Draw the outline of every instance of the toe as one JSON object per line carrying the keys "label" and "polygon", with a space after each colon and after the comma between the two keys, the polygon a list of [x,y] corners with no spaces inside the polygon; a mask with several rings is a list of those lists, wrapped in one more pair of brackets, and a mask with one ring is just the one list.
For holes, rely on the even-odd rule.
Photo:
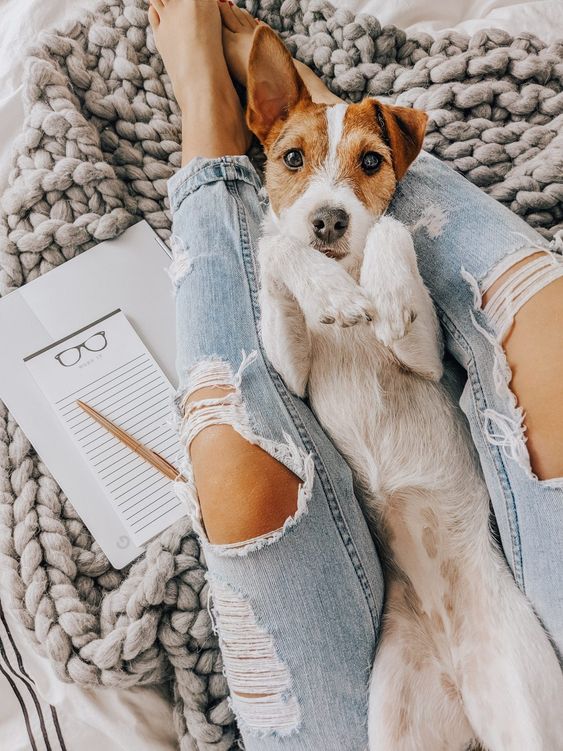
{"label": "toe", "polygon": [[236,19],[239,29],[243,29],[248,28],[246,18],[242,10],[238,8],[238,6],[233,3],[232,0],[228,0],[228,5],[231,12]]}
{"label": "toe", "polygon": [[160,22],[160,18],[158,13],[156,9],[155,10],[155,5],[151,4],[148,10],[148,19],[151,26],[154,29],[158,28]]}
{"label": "toe", "polygon": [[257,21],[247,10],[239,8],[237,9],[242,17],[243,21],[248,28],[253,29],[255,28]]}
{"label": "toe", "polygon": [[218,5],[223,25],[229,30],[233,32],[236,32],[240,30],[240,23],[238,19],[232,11],[231,7],[227,1],[228,0],[219,0]]}

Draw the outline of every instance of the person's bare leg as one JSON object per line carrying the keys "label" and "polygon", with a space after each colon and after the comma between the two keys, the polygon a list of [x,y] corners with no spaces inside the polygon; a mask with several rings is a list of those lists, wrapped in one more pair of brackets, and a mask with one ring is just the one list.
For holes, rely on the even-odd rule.
{"label": "person's bare leg", "polygon": [[[563,280],[561,276],[537,292],[515,315],[513,324],[503,340],[503,347],[512,372],[511,388],[524,412],[528,449],[533,470],[541,480],[563,477],[563,388],[561,377],[563,366]],[[483,305],[486,306],[497,289],[519,269],[543,255],[543,250],[511,266],[483,295]]]}
{"label": "person's bare leg", "polygon": [[[245,87],[248,62],[254,32],[258,24],[262,23],[249,14],[246,10],[241,9],[227,0],[219,0],[218,4],[223,25],[223,47],[226,61],[232,77]],[[294,64],[315,102],[320,103],[336,104],[342,102],[340,98],[333,94],[319,78],[306,65],[294,59]]]}
{"label": "person's bare leg", "polygon": [[[176,97],[182,111],[183,164],[197,156],[212,157],[243,154],[248,146],[249,136],[242,110],[223,56],[220,15],[215,0],[151,0],[150,18],[157,46],[170,76]],[[299,480],[293,473],[256,445],[250,444],[230,425],[212,425],[200,431],[191,443],[190,454],[203,520],[209,540],[217,545],[245,541],[282,527],[285,521],[296,512]],[[230,392],[223,387],[199,389],[187,399],[187,409],[197,409],[200,400],[223,399]]]}
{"label": "person's bare leg", "polygon": [[151,0],[149,11],[149,21],[152,27],[156,44],[171,80],[176,98],[182,112],[182,164],[187,164],[194,156],[213,157],[245,154],[250,144],[251,136],[245,125],[240,102],[232,83],[223,53],[221,32],[222,28],[220,15],[215,0]]}
{"label": "person's bare leg", "polygon": [[[201,431],[191,443],[190,454],[202,515],[207,535],[211,542],[217,544],[230,544],[251,539],[283,527],[286,520],[296,512],[299,480],[293,473],[256,445],[250,444],[233,428],[228,425],[212,425]],[[203,400],[224,398],[229,392],[221,388],[210,387],[196,391],[188,400],[187,405],[197,409],[197,403]],[[219,466],[217,456],[222,458]]]}

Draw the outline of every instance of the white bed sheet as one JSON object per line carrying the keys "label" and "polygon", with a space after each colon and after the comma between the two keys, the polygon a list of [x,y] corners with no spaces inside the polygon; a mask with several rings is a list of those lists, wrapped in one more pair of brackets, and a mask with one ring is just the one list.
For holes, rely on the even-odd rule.
{"label": "white bed sheet", "polygon": [[503,29],[514,35],[523,31],[531,32],[547,43],[555,40],[563,35],[563,0],[435,0],[431,1],[425,0],[338,0],[344,5],[358,12],[366,12],[374,15],[384,24],[393,24],[409,32],[424,31],[436,35],[452,28],[470,35],[481,29],[494,27]]}
{"label": "white bed sheet", "polygon": [[161,691],[151,687],[141,687],[129,689],[84,689],[75,684],[59,682],[48,660],[37,654],[20,627],[4,606],[0,611],[0,750],[5,751],[33,751],[34,747],[39,751],[154,751],[175,751],[177,744],[170,703]]}
{"label": "white bed sheet", "polygon": [[[63,751],[95,751],[102,746],[105,751],[170,751],[176,747],[170,707],[161,694],[154,689],[116,690],[86,690],[57,680],[47,661],[37,656],[8,613],[5,626],[0,620],[0,746],[10,751],[30,751],[32,747],[24,719],[26,714],[39,751],[59,748]],[[563,0],[472,0],[437,0],[431,3],[424,0],[336,0],[336,4],[375,15],[385,24],[394,24],[409,31],[421,30],[436,34],[454,28],[470,34],[479,29],[494,26],[514,34],[524,30],[532,32],[547,42],[563,36]],[[97,0],[3,0],[0,4],[3,19],[0,28],[0,195],[7,183],[10,151],[14,140],[22,128],[24,116],[22,81],[26,48],[35,41],[39,32],[94,6]],[[56,727],[55,716],[60,724],[61,743]],[[45,742],[40,715],[49,740]],[[12,641],[6,630],[6,624],[11,631]],[[19,664],[21,660],[24,668],[23,676]]]}

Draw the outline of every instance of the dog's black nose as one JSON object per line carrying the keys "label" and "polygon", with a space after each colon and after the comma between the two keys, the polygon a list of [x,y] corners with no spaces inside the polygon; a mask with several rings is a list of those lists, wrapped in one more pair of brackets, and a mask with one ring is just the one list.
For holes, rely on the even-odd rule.
{"label": "dog's black nose", "polygon": [[331,244],[343,236],[349,224],[349,216],[346,211],[341,208],[329,207],[321,207],[312,212],[310,219],[315,236],[324,243]]}

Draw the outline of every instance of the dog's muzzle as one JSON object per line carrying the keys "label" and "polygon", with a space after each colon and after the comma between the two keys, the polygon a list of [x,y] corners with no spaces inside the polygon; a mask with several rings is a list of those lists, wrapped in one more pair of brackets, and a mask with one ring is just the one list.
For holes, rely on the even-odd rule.
{"label": "dog's muzzle", "polygon": [[343,237],[348,228],[350,218],[348,213],[343,208],[337,207],[324,206],[316,209],[311,213],[309,218],[315,238],[322,244],[322,248],[328,248]]}

